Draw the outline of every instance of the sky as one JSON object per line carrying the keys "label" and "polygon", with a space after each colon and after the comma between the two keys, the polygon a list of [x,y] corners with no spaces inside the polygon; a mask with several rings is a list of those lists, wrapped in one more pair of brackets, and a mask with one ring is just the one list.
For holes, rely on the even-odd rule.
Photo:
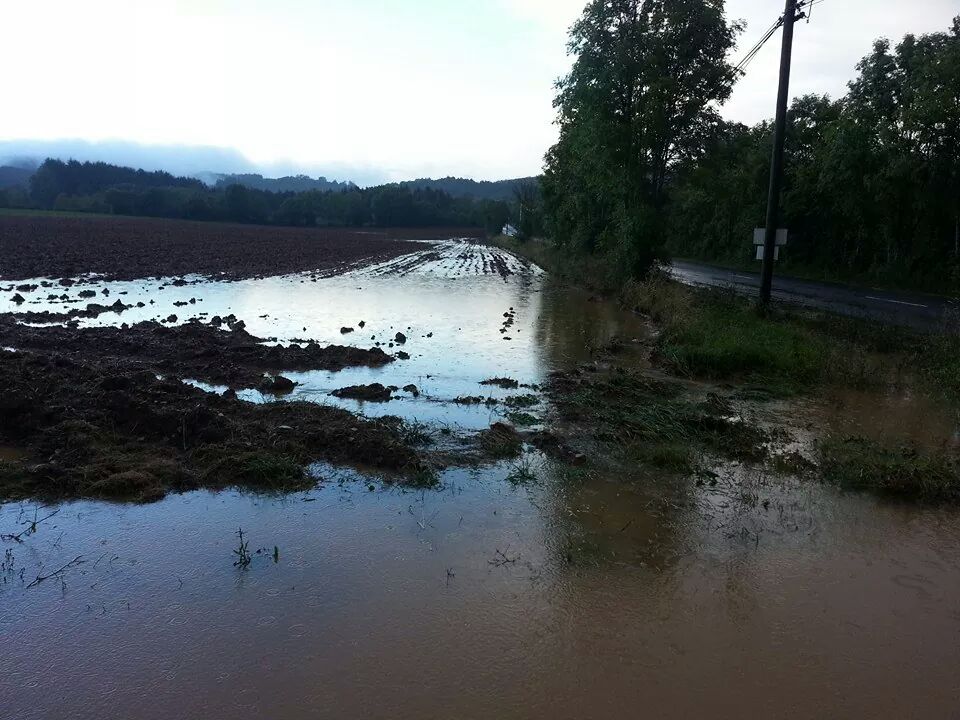
{"label": "sky", "polygon": [[[0,67],[5,68],[0,116],[0,155],[67,147],[73,155],[109,154],[109,160],[151,165],[158,152],[180,172],[257,170],[269,175],[299,172],[366,183],[422,177],[458,176],[492,180],[538,174],[545,151],[556,140],[553,82],[570,68],[565,31],[583,8],[584,0],[71,0],[0,0]],[[815,6],[811,22],[797,25],[791,94],[817,92],[840,96],[875,38],[945,30],[960,7],[955,0],[824,0]],[[779,35],[757,56],[722,112],[727,118],[752,123],[770,116],[775,102]],[[748,22],[734,61],[759,38],[782,11],[782,0],[727,0],[727,15]]]}

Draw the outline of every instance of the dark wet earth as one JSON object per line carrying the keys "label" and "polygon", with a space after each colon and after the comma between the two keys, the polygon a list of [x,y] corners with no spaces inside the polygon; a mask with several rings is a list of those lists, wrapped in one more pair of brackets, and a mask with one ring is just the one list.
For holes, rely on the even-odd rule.
{"label": "dark wet earth", "polygon": [[[24,501],[0,506],[0,718],[612,717],[956,717],[960,695],[960,512],[899,505],[730,464],[719,466],[717,483],[704,485],[634,466],[570,466],[527,449],[520,459],[444,471],[435,490],[407,490],[353,470],[318,464],[314,489],[276,496],[198,491],[139,506],[85,501],[46,506]],[[79,320],[81,326],[233,314],[257,337],[379,347],[411,356],[382,367],[283,373],[298,383],[292,395],[372,415],[392,414],[424,423],[427,432],[472,432],[506,417],[508,406],[454,403],[455,398],[533,396],[525,413],[549,423],[551,409],[538,390],[479,384],[500,376],[538,387],[552,370],[578,366],[612,338],[641,339],[649,331],[641,319],[554,284],[536,268],[497,249],[453,241],[372,267],[314,281],[309,275],[173,286],[170,279],[82,285],[144,307]],[[847,397],[788,409],[799,429],[822,422],[890,427],[928,417],[928,435],[950,439],[956,419],[909,398],[883,401],[882,413],[863,409],[866,399]],[[332,397],[334,389],[371,383],[419,389],[383,403]],[[19,308],[0,300],[0,312],[68,309],[37,290]],[[238,528],[242,527],[251,564],[237,568]],[[240,395],[260,403],[273,397],[246,389]],[[16,457],[16,448],[0,448],[0,457]]]}

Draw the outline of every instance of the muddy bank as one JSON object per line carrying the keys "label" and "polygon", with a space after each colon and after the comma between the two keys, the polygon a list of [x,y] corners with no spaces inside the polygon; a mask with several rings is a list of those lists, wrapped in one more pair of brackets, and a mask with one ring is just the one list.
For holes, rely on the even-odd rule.
{"label": "muddy bank", "polygon": [[193,274],[230,279],[277,275],[307,271],[327,271],[362,261],[384,261],[428,246],[405,241],[477,236],[480,231],[460,228],[398,229],[331,229],[271,227],[144,218],[108,217],[0,216],[0,279],[11,280],[39,277],[67,278],[88,273],[103,275],[103,279],[126,280],[155,276],[178,276]]}
{"label": "muddy bank", "polygon": [[[8,316],[0,316],[0,345],[80,360],[94,359],[121,372],[144,370],[236,388],[261,388],[265,372],[309,370],[336,370],[355,366],[382,367],[395,359],[379,348],[366,349],[335,345],[322,347],[312,342],[302,346],[266,346],[261,339],[249,334],[240,320],[215,318],[208,324],[190,322],[184,325],[169,327],[153,321],[142,322],[126,328],[109,327],[76,329],[57,326],[33,327],[20,324]],[[233,329],[227,331],[219,328],[228,325]]]}
{"label": "muddy bank", "polygon": [[204,392],[171,378],[159,380],[153,372],[105,360],[81,361],[64,354],[53,355],[0,351],[0,445],[18,449],[16,459],[0,460],[0,495],[4,498],[40,497],[44,498],[95,497],[151,500],[170,492],[205,487],[241,486],[262,489],[288,489],[311,485],[304,468],[315,461],[360,463],[381,470],[416,475],[423,467],[417,452],[404,441],[402,424],[395,419],[366,420],[339,409],[305,402],[253,404]]}

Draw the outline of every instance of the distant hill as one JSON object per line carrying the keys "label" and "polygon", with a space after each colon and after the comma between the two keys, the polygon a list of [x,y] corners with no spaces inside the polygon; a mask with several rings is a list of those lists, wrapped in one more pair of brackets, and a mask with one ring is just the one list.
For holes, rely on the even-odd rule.
{"label": "distant hill", "polygon": [[493,200],[510,201],[514,199],[514,192],[517,187],[525,183],[537,183],[538,179],[533,177],[496,181],[477,181],[461,178],[447,177],[439,179],[420,179],[398,183],[399,186],[415,189],[422,189],[429,188],[441,190],[454,197]]}
{"label": "distant hill", "polygon": [[36,171],[27,168],[10,166],[0,166],[0,189],[11,187],[28,185],[29,179]]}
{"label": "distant hill", "polygon": [[216,176],[215,187],[222,188],[232,185],[241,185],[249,188],[272,192],[303,192],[312,190],[327,191],[347,190],[356,187],[352,182],[329,181],[324,177],[314,178],[304,175],[289,176],[277,178],[266,178],[259,174],[223,174]]}
{"label": "distant hill", "polygon": [[[273,178],[257,173],[194,172],[177,175],[157,169],[134,170],[129,166],[114,165],[100,161],[79,163],[74,160],[66,163],[48,158],[45,168],[49,170],[51,165],[62,172],[83,165],[86,180],[92,177],[89,171],[98,168],[109,177],[95,188],[84,188],[83,191],[94,191],[122,183],[130,184],[138,187],[175,186],[194,186],[198,181],[220,190],[235,185],[273,193],[298,193],[308,191],[341,191],[376,186],[350,181],[328,180],[325,176],[313,177],[301,174]],[[515,191],[518,186],[528,183],[537,184],[537,177],[520,178],[496,181],[479,181],[455,177],[427,178],[397,182],[386,185],[410,190],[427,189],[439,190],[455,198],[513,202],[516,198]],[[0,159],[0,179],[0,189],[12,187],[28,187],[32,176],[36,173],[36,166],[43,162],[41,157],[31,168],[17,156],[9,155]],[[69,192],[80,193],[80,188],[73,188]],[[124,177],[116,176],[122,170]],[[0,142],[0,152],[4,149]]]}

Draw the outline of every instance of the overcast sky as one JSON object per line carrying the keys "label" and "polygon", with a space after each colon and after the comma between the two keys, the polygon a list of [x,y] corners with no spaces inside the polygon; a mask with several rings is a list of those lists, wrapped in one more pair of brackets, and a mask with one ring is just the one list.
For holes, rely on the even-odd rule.
{"label": "overcast sky", "polygon": [[[388,179],[452,175],[491,179],[537,174],[544,152],[555,139],[552,82],[570,66],[565,51],[566,29],[584,6],[584,0],[87,0],[0,0],[3,20],[0,59],[4,72],[0,140],[45,139],[124,140],[147,144],[213,146],[237,150],[268,173],[296,170],[346,177],[351,174]],[[841,95],[857,64],[876,37],[945,30],[960,7],[956,0],[824,0],[814,8],[812,22],[797,27],[793,93],[820,92]],[[779,35],[755,60],[723,112],[730,118],[752,123],[769,115],[775,101]],[[752,45],[782,11],[782,0],[727,0],[728,16],[749,22],[735,58]]]}

